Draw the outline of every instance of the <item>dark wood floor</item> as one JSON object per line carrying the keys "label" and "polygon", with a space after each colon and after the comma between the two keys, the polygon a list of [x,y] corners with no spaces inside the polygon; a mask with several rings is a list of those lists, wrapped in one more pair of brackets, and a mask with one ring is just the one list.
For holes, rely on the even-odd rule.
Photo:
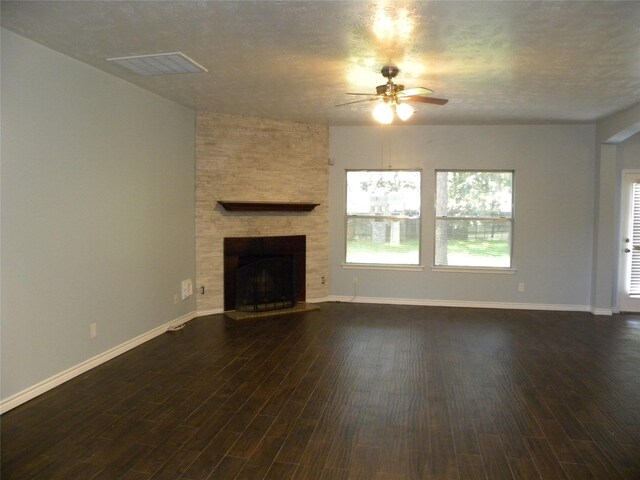
{"label": "dark wood floor", "polygon": [[596,317],[586,313],[515,311],[326,303],[317,311],[238,324],[219,315],[194,319],[181,332],[165,334],[73,380],[2,416],[2,479],[131,479],[387,479],[640,479],[640,316]]}

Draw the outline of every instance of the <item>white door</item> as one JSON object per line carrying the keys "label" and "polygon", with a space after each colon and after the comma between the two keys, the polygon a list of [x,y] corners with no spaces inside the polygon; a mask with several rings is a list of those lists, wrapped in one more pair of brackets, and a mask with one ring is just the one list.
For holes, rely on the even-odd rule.
{"label": "white door", "polygon": [[633,312],[640,312],[640,171],[624,171],[622,181],[621,222],[621,243],[619,251],[620,263],[618,289],[618,303],[620,311]]}

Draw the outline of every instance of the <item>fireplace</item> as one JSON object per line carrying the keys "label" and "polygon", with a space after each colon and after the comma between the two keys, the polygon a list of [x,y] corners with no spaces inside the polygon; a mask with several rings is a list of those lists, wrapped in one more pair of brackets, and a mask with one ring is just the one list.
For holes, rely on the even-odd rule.
{"label": "fireplace", "polygon": [[280,309],[293,307],[299,301],[304,301],[306,294],[306,236],[278,236],[276,237],[232,237],[224,239],[224,310],[257,311]]}
{"label": "fireplace", "polygon": [[295,287],[294,264],[292,255],[276,255],[274,256],[248,256],[240,257],[240,266],[237,270],[236,295],[236,311],[265,311],[295,307],[296,301],[294,293]]}

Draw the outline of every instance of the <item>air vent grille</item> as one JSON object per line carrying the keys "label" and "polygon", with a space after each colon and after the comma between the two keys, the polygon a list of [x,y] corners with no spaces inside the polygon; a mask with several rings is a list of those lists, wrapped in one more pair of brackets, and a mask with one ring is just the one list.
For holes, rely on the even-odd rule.
{"label": "air vent grille", "polygon": [[151,76],[166,75],[207,72],[206,69],[180,52],[175,52],[171,53],[166,53],[147,55],[134,56],[111,58],[105,60],[112,62],[136,74],[144,76]]}

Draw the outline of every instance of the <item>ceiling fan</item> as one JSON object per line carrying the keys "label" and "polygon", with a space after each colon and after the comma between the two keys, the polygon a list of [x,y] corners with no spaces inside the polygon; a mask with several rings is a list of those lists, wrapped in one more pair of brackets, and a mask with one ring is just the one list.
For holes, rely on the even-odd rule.
{"label": "ceiling fan", "polygon": [[365,95],[371,97],[363,100],[357,100],[336,105],[336,107],[358,103],[372,101],[379,101],[379,104],[374,108],[373,113],[374,118],[382,123],[392,123],[394,112],[400,119],[404,121],[411,117],[414,112],[413,108],[405,102],[416,102],[443,105],[447,103],[448,99],[437,98],[426,96],[434,92],[426,87],[418,87],[405,89],[403,85],[394,83],[393,80],[399,73],[399,69],[395,66],[385,66],[381,69],[381,73],[387,80],[386,84],[376,86],[376,94],[368,93],[347,93],[347,95]]}

